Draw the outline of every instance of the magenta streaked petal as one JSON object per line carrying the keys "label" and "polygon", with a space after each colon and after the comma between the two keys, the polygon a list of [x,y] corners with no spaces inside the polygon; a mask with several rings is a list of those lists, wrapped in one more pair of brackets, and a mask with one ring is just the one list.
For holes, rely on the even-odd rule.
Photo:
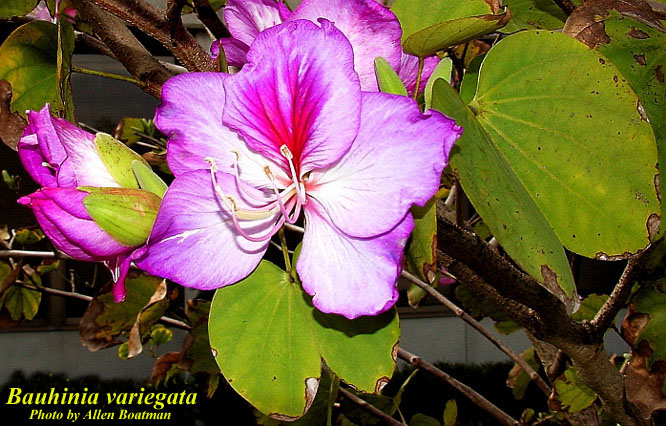
{"label": "magenta streaked petal", "polygon": [[56,169],[44,164],[48,163],[40,146],[36,134],[31,134],[22,137],[17,146],[18,154],[23,166],[33,179],[41,186],[57,186],[56,173]]}
{"label": "magenta streaked petal", "polygon": [[[227,208],[215,192],[209,171],[196,170],[177,177],[164,197],[152,232],[143,255],[134,261],[138,266],[152,274],[173,280],[185,286],[204,290],[217,288],[237,282],[247,276],[257,266],[266,250],[269,241],[253,242],[246,239],[237,232]],[[240,193],[234,177],[225,173],[217,173],[216,177],[223,194],[234,197],[239,208],[245,209],[254,205]],[[254,235],[263,235],[271,229],[277,220],[274,215],[265,220],[241,221],[240,225],[244,231]],[[267,202],[264,193],[240,182],[243,191]]]}
{"label": "magenta streaked petal", "polygon": [[360,119],[360,88],[357,75],[353,70],[353,53],[348,41],[342,33],[325,20],[321,21],[321,28],[311,21],[297,20],[263,31],[253,43],[247,56],[248,62],[239,73],[225,81],[227,96],[223,117],[226,125],[238,132],[252,149],[259,152],[289,170],[287,161],[279,149],[285,144],[294,156],[297,170],[301,175],[310,170],[331,164],[341,157],[349,148],[357,133]]}
{"label": "magenta streaked petal", "polygon": [[224,73],[188,73],[171,78],[162,86],[162,103],[157,109],[155,119],[156,126],[169,137],[167,156],[169,166],[176,177],[193,170],[208,169],[212,166],[205,159],[212,158],[220,172],[234,173],[234,167],[238,165],[243,181],[259,187],[266,187],[270,185],[264,169],[268,165],[275,176],[286,179],[279,167],[259,154],[251,151],[239,136],[221,122],[225,103],[225,91],[222,83],[230,76]]}
{"label": "magenta streaked petal", "polygon": [[60,142],[55,131],[49,105],[47,104],[38,112],[28,110],[27,115],[29,123],[26,127],[17,147],[19,156],[25,168],[34,180],[42,186],[57,186],[56,175],[66,156],[64,148]]}
{"label": "magenta streaked petal", "polygon": [[235,38],[225,38],[217,40],[211,47],[214,59],[218,57],[220,46],[222,46],[225,54],[225,58],[229,66],[240,68],[247,62],[246,56],[249,48],[246,44]]}
{"label": "magenta streaked petal", "polygon": [[125,253],[104,262],[111,273],[114,283],[112,289],[112,294],[116,303],[124,302],[127,292],[125,283],[133,258],[134,251],[131,253]]}
{"label": "magenta streaked petal", "polygon": [[69,201],[81,200],[81,193],[85,198],[87,194],[72,188],[47,188],[38,191],[26,197],[19,198],[19,203],[31,207],[40,225],[46,234],[60,250],[73,257],[80,260],[99,260],[120,254],[132,249],[114,240],[105,232],[94,223],[86,213],[87,219],[82,218],[81,206],[69,205]]}
{"label": "magenta streaked petal", "polygon": [[435,110],[426,115],[421,114],[416,102],[404,96],[363,92],[363,117],[358,136],[348,153],[337,163],[327,168],[313,172],[306,187],[309,195],[317,199],[325,208],[333,223],[348,234],[359,237],[371,237],[388,231],[400,222],[412,204],[423,205],[434,195],[438,188],[442,171],[448,161],[449,152],[462,130],[453,121]]}
{"label": "magenta streaked petal", "polygon": [[[403,52],[399,68],[397,69],[398,75],[403,82],[408,92],[409,96],[413,96],[418,72],[418,57]],[[425,60],[419,87],[419,93],[422,93],[425,88],[427,81],[439,62],[439,58],[436,56],[430,56],[423,59]]]}
{"label": "magenta streaked petal", "polygon": [[409,213],[391,232],[372,238],[364,239],[348,236],[332,224],[324,210],[314,199],[306,207],[306,226],[301,253],[296,267],[305,291],[313,297],[313,305],[323,312],[339,314],[351,319],[364,315],[375,315],[386,311],[397,301],[398,295],[396,283],[401,270],[402,253],[407,239],[413,228],[413,221]]}
{"label": "magenta streaked petal", "polygon": [[53,118],[53,123],[55,131],[60,141],[66,152],[67,156],[58,175],[59,186],[73,186],[69,184],[66,185],[60,182],[64,170],[68,174],[73,173],[76,180],[76,186],[119,187],[118,182],[111,176],[98,153],[94,141],[94,135],[83,130],[63,119]]}
{"label": "magenta streaked petal", "polygon": [[394,69],[398,69],[400,63],[401,53],[400,41],[402,32],[399,22],[395,14],[375,0],[303,0],[286,21],[305,19],[315,22],[320,18],[324,18],[330,21],[345,34],[352,46],[354,53],[355,70],[359,74],[362,90],[367,91],[377,91],[378,87],[375,75],[374,64],[375,57],[380,56],[387,60]]}
{"label": "magenta streaked petal", "polygon": [[288,13],[288,9],[280,2],[273,0],[228,0],[224,10],[224,18],[228,28],[233,37],[249,46],[260,32],[283,22],[284,15]]}

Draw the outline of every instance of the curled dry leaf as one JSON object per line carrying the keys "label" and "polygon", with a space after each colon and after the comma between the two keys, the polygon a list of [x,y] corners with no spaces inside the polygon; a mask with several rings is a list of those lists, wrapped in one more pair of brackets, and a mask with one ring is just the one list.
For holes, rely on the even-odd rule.
{"label": "curled dry leaf", "polygon": [[573,13],[568,18],[564,27],[563,32],[572,36],[592,48],[595,48],[602,44],[610,43],[610,39],[606,33],[604,27],[604,21],[610,17],[612,11],[631,18],[637,21],[665,32],[666,28],[659,22],[657,15],[645,0],[588,0],[577,7]]}
{"label": "curled dry leaf", "polygon": [[0,80],[0,140],[15,151],[19,140],[23,133],[23,131],[27,124],[26,120],[17,113],[11,113],[10,104],[12,96],[12,88],[10,83],[5,80]]}

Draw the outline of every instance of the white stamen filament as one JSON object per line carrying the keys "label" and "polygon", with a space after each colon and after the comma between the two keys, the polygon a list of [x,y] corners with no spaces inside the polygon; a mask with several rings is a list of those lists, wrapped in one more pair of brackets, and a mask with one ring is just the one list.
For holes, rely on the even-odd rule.
{"label": "white stamen filament", "polygon": [[[275,199],[267,203],[265,199],[245,188],[246,183],[241,179],[239,167],[240,153],[236,151],[232,151],[236,156],[236,160],[233,165],[235,182],[239,193],[243,198],[254,202],[262,207],[239,208],[238,200],[233,196],[224,193],[218,183],[216,175],[218,170],[215,160],[210,157],[204,158],[210,165],[210,172],[215,194],[228,212],[238,233],[249,241],[262,242],[270,239],[284,223],[292,225],[298,220],[302,207],[306,200],[304,183],[298,181],[293,161],[293,156],[287,146],[283,145],[279,150],[288,161],[291,173],[292,183],[281,191],[269,166],[264,166],[264,171],[270,182]],[[270,230],[262,235],[258,236],[249,235],[241,226],[239,220],[252,221],[269,219],[280,212],[280,217]],[[294,195],[298,195],[296,202],[290,201]]]}

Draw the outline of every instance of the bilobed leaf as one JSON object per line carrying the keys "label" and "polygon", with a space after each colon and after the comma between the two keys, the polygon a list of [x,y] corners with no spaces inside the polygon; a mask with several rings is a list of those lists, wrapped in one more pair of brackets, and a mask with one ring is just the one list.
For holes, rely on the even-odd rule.
{"label": "bilobed leaf", "polygon": [[[610,59],[621,72],[638,96],[653,129],[658,143],[659,159],[659,164],[666,164],[666,85],[665,81],[666,67],[666,55],[664,55],[664,46],[666,42],[666,33],[626,17],[612,16],[604,22],[605,32],[609,38],[609,42],[600,44],[597,49]],[[666,182],[665,168],[661,168],[660,173],[660,182]],[[665,217],[666,209],[663,203],[661,217]]]}
{"label": "bilobed leaf", "polygon": [[433,107],[456,120],[457,124],[464,128],[464,132],[452,150],[451,167],[457,171],[465,192],[498,241],[517,263],[552,292],[567,301],[570,309],[574,307],[575,293],[573,277],[563,248],[544,216],[527,192],[520,180],[498,148],[457,94],[447,83],[436,81],[433,90]]}
{"label": "bilobed leaf", "polygon": [[0,47],[0,79],[4,79],[10,82],[13,90],[11,105],[12,110],[24,116],[26,110],[39,110],[47,103],[55,103],[58,96],[58,86],[56,82],[58,29],[56,25],[45,21],[35,21],[23,25],[10,34]]}
{"label": "bilobed leaf", "polygon": [[267,261],[262,261],[255,271],[247,278],[236,284],[218,289],[212,301],[209,323],[210,343],[221,371],[231,386],[261,412],[280,418],[296,418],[302,416],[314,399],[320,376],[321,360],[310,324],[311,315],[302,299],[302,294],[285,272]]}
{"label": "bilobed leaf", "polygon": [[575,369],[572,367],[565,371],[564,375],[555,381],[554,386],[554,392],[549,402],[550,408],[559,411],[565,411],[571,413],[579,412],[593,404],[597,397],[596,393],[581,381]]}
{"label": "bilobed leaf", "polygon": [[[657,159],[654,135],[648,122],[642,119],[636,107],[638,99],[617,68],[606,59],[569,36],[560,33],[544,31],[526,31],[508,37],[493,47],[484,60],[480,72],[476,94],[470,104],[479,122],[533,201],[541,211],[560,241],[571,251],[589,257],[605,259],[637,252],[649,244],[648,223],[659,210],[654,182]],[[567,75],[566,79],[544,76]]]}
{"label": "bilobed leaf", "polygon": [[0,4],[0,19],[6,19],[23,16],[25,15],[35,8],[39,0],[3,0]]}
{"label": "bilobed leaf", "polygon": [[402,81],[386,59],[380,57],[376,57],[374,63],[376,75],[380,91],[386,93],[407,96],[407,91]]}
{"label": "bilobed leaf", "polygon": [[505,26],[510,21],[510,12],[506,12],[498,14],[489,14],[459,18],[444,22],[439,23],[418,32],[407,38],[403,43],[403,48],[406,53],[418,56],[427,56],[432,55],[441,50],[476,39]]}
{"label": "bilobed leaf", "polygon": [[161,200],[157,195],[147,191],[125,188],[98,188],[84,199],[83,204],[95,223],[117,241],[129,247],[143,244],[151,232]]}
{"label": "bilobed leaf", "polygon": [[41,300],[42,295],[40,291],[31,290],[14,285],[8,288],[2,295],[3,306],[7,309],[10,314],[12,320],[17,321],[23,318],[31,321],[37,313]]}
{"label": "bilobed leaf", "polygon": [[148,166],[147,162],[138,154],[121,142],[109,135],[104,133],[97,133],[94,140],[97,151],[109,172],[120,185],[125,188],[134,188],[138,190],[139,186],[133,170],[133,162],[137,161]]}
{"label": "bilobed leaf", "polygon": [[459,18],[494,13],[497,11],[492,9],[489,3],[484,0],[443,0],[439,1],[423,0],[395,0],[390,9],[395,13],[399,20],[403,31],[402,38],[403,43],[413,34],[437,24]]}
{"label": "bilobed leaf", "polygon": [[74,111],[73,97],[71,83],[71,64],[75,41],[73,26],[66,20],[62,19],[57,22],[58,35],[57,44],[56,67],[57,97],[55,109],[60,112],[64,118],[71,122],[76,122]]}
{"label": "bilobed leaf", "polygon": [[134,160],[132,163],[132,169],[139,186],[143,190],[148,191],[156,195],[161,198],[163,197],[168,187],[164,181],[144,162]]}
{"label": "bilobed leaf", "polygon": [[[414,218],[414,227],[407,247],[406,256],[407,265],[410,270],[422,280],[434,287],[438,285],[439,275],[437,268],[436,252],[437,248],[437,224],[435,199],[433,197],[425,206],[421,207],[415,206],[410,209]],[[416,307],[419,303],[427,294],[424,290],[412,283],[411,282],[408,292],[408,301],[411,307]]]}
{"label": "bilobed leaf", "polygon": [[[83,345],[91,351],[95,351],[122,343],[120,335],[129,331],[135,322],[140,311],[148,302],[163,280],[159,278],[145,275],[129,276],[126,282],[127,295],[123,303],[116,303],[111,292],[112,285],[109,285],[102,289],[101,293],[93,298],[79,324],[79,330]],[[141,315],[147,330],[163,315],[166,308],[163,304],[155,304]]]}
{"label": "bilobed leaf", "polygon": [[567,16],[557,4],[557,3],[551,0],[503,0],[503,5],[509,8],[511,12],[511,21],[503,28],[501,32],[512,33],[522,30],[531,29],[537,29],[554,30],[563,28],[566,20]]}

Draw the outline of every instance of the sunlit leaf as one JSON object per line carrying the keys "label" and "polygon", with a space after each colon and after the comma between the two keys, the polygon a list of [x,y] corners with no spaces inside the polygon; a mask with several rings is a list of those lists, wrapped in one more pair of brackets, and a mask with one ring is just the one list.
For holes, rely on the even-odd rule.
{"label": "sunlit leaf", "polygon": [[386,93],[407,96],[407,91],[403,83],[395,71],[388,62],[387,60],[381,57],[377,57],[374,62],[375,70],[380,91]]}
{"label": "sunlit leaf", "polygon": [[511,20],[500,32],[512,33],[520,30],[531,29],[540,29],[553,30],[563,28],[566,20],[567,16],[557,4],[551,0],[503,0],[503,5],[507,6],[511,12]]}
{"label": "sunlit leaf", "polygon": [[593,404],[597,397],[596,393],[581,381],[575,369],[571,367],[565,371],[564,376],[556,380],[554,384],[554,392],[549,402],[550,407],[557,411],[565,411],[571,413],[579,412]]}
{"label": "sunlit leaf", "polygon": [[133,170],[133,162],[137,161],[148,166],[147,162],[138,154],[121,142],[109,135],[104,133],[97,133],[94,140],[96,149],[108,171],[119,184],[125,188],[134,188],[138,190],[139,186]]}
{"label": "sunlit leaf", "polygon": [[144,162],[134,160],[132,163],[132,169],[140,188],[143,190],[151,192],[161,198],[163,197],[168,187],[164,181]]}
{"label": "sunlit leaf", "polygon": [[439,79],[442,79],[448,82],[450,81],[452,69],[452,63],[451,59],[447,57],[441,60],[433,71],[426,84],[424,91],[425,110],[429,110],[431,108],[432,100],[432,93],[434,82]]}

